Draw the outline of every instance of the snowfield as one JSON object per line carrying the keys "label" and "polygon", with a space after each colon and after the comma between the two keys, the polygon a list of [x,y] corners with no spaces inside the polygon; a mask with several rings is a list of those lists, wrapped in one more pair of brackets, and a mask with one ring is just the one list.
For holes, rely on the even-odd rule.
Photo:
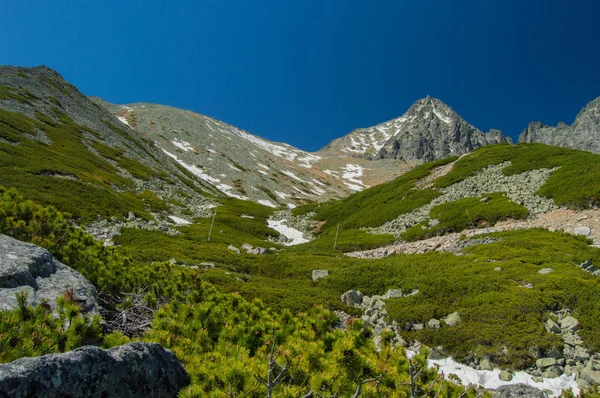
{"label": "snowfield", "polygon": [[294,228],[285,225],[286,219],[277,221],[273,220],[267,220],[268,226],[286,237],[286,238],[291,239],[291,242],[284,244],[287,246],[296,245],[309,242],[310,241],[303,237],[302,232]]}

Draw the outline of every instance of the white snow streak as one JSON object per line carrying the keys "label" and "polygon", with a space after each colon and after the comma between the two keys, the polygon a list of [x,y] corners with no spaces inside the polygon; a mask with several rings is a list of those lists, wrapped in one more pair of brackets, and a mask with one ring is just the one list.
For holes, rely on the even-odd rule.
{"label": "white snow streak", "polygon": [[271,202],[271,201],[263,199],[259,199],[257,202],[263,205],[274,208],[279,207]]}
{"label": "white snow streak", "polygon": [[132,126],[128,123],[128,122],[126,118],[121,116],[117,116],[118,119],[123,123],[130,127]]}
{"label": "white snow streak", "polygon": [[168,216],[175,224],[180,225],[187,225],[191,224],[191,222],[182,218],[175,216],[171,215],[169,216]]}
{"label": "white snow streak", "polygon": [[364,169],[360,165],[354,164],[347,164],[345,168],[341,169],[346,172],[341,177],[345,179],[344,184],[350,189],[358,191],[363,189],[368,186],[362,182],[362,177],[364,173]]}
{"label": "white snow streak", "polygon": [[189,151],[193,151],[193,148],[189,142],[184,141],[180,141],[177,139],[176,139],[172,141],[172,143],[173,145],[181,149],[186,152]]}

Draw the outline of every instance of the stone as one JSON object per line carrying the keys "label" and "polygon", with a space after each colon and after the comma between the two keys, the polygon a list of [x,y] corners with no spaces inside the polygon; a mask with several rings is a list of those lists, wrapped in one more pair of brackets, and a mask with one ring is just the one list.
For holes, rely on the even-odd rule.
{"label": "stone", "polygon": [[136,342],[105,350],[90,345],[62,354],[52,354],[39,357],[23,358],[7,364],[0,365],[0,382],[2,393],[12,397],[26,397],[33,396],[56,397],[112,396],[127,397],[175,397],[179,390],[190,384],[190,379],[184,367],[172,352],[155,343]]}
{"label": "stone", "polygon": [[236,247],[232,245],[229,245],[228,248],[228,250],[232,251],[238,254],[240,254],[240,250]]}
{"label": "stone", "polygon": [[511,381],[513,377],[511,373],[510,372],[506,370],[502,370],[499,375],[499,379],[506,382]]}
{"label": "stone", "polygon": [[200,265],[201,266],[205,268],[215,268],[215,264],[211,262],[201,262]]}
{"label": "stone", "polygon": [[483,358],[485,359],[480,360],[479,365],[479,369],[481,370],[485,370],[492,371],[493,369],[493,367],[491,363],[488,358]]}
{"label": "stone", "polygon": [[381,300],[378,299],[371,302],[371,307],[377,310],[382,309],[385,305],[385,303]]}
{"label": "stone", "polygon": [[574,234],[579,235],[588,236],[591,234],[591,230],[589,227],[583,226],[578,226],[574,228]]}
{"label": "stone", "polygon": [[541,358],[537,360],[536,361],[536,366],[541,369],[550,368],[548,367],[556,366],[557,362],[556,363],[556,358]]}
{"label": "stone", "polygon": [[20,241],[0,234],[0,310],[12,310],[18,307],[15,295],[19,293],[26,293],[28,297],[28,304],[35,306],[46,300],[56,314],[56,299],[62,296],[70,289],[74,292],[75,299],[81,306],[84,313],[99,313],[99,306],[97,300],[97,292],[94,286],[78,272],[56,260],[49,251],[38,246]]}
{"label": "stone", "polygon": [[454,313],[449,314],[444,320],[447,326],[453,327],[457,325],[462,321],[458,312],[454,312]]}
{"label": "stone", "polygon": [[547,274],[553,271],[553,269],[551,268],[543,268],[538,271],[538,274]]}
{"label": "stone", "polygon": [[560,326],[563,331],[572,332],[579,330],[580,326],[579,321],[575,318],[571,316],[568,316],[559,321],[560,325]]}
{"label": "stone", "polygon": [[548,319],[545,324],[545,329],[546,327],[547,332],[556,334],[560,334],[561,332],[561,330],[559,326],[554,320],[550,319]]}
{"label": "stone", "polygon": [[251,251],[253,248],[254,247],[249,244],[246,243],[242,244],[241,248],[247,251]]}
{"label": "stone", "polygon": [[581,338],[577,335],[570,332],[567,332],[563,334],[562,338],[564,343],[569,346],[574,347],[582,344],[582,342]]}
{"label": "stone", "polygon": [[383,297],[385,299],[395,298],[399,298],[403,296],[402,291],[401,289],[389,289],[385,294]]}
{"label": "stone", "polygon": [[577,361],[581,362],[585,362],[589,360],[590,356],[588,350],[580,346],[575,346],[575,351],[573,355],[573,358]]}
{"label": "stone", "polygon": [[492,270],[497,271],[502,271],[502,268],[500,267],[496,267]]}
{"label": "stone", "polygon": [[359,291],[355,290],[349,290],[344,293],[340,297],[342,302],[348,306],[359,305],[362,303],[362,299],[364,295]]}
{"label": "stone", "polygon": [[413,324],[412,327],[413,330],[418,331],[422,330],[424,329],[424,325],[422,324]]}
{"label": "stone", "polygon": [[439,320],[435,319],[430,319],[427,323],[427,327],[433,329],[437,329],[441,328],[441,323]]}
{"label": "stone", "polygon": [[559,367],[560,366],[553,366],[548,368],[547,368],[543,371],[542,376],[544,378],[554,378],[559,377],[562,373],[562,372]]}
{"label": "stone", "polygon": [[315,281],[322,278],[329,276],[329,271],[327,270],[313,270],[312,273],[312,280]]}
{"label": "stone", "polygon": [[513,398],[517,397],[524,398],[548,398],[548,394],[545,392],[534,387],[530,386],[526,384],[514,384],[502,386],[494,390],[490,390],[492,398]]}
{"label": "stone", "polygon": [[561,358],[563,357],[563,353],[561,349],[555,348],[549,348],[551,349],[544,350],[543,353],[543,357],[546,358],[554,358],[556,359]]}
{"label": "stone", "polygon": [[582,369],[578,377],[584,380],[591,385],[600,385],[600,372],[587,368]]}

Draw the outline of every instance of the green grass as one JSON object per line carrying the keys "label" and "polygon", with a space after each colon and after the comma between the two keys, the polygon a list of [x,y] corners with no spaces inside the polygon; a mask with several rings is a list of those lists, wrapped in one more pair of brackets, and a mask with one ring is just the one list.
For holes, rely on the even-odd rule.
{"label": "green grass", "polygon": [[[466,229],[492,226],[498,222],[509,218],[516,219],[521,219],[526,218],[529,214],[528,209],[511,201],[504,194],[496,193],[484,197],[470,198],[466,198],[433,207],[430,213],[430,218],[439,220],[439,224],[429,227],[427,221],[416,225],[401,234],[401,238],[406,241],[415,241],[452,232],[459,232]],[[485,198],[488,201],[481,201]]]}
{"label": "green grass", "polygon": [[539,144],[520,144],[516,145],[500,144],[480,148],[456,162],[451,172],[435,181],[437,187],[446,187],[463,180],[488,166],[509,161],[513,164],[502,171],[506,175],[513,175],[536,169],[560,167],[540,189],[539,194],[545,197],[552,198],[557,205],[562,205],[573,208],[585,208],[598,205],[600,197],[600,155],[582,151]]}
{"label": "green grass", "polygon": [[[126,190],[133,187],[133,182],[118,175],[116,169],[107,161],[88,150],[82,142],[82,128],[71,121],[66,115],[55,109],[59,123],[38,113],[39,120],[31,119],[23,115],[0,109],[0,136],[12,142],[20,142],[15,146],[0,143],[0,184],[9,187],[15,187],[28,197],[45,204],[51,204],[78,217],[89,219],[102,215],[106,217],[113,215],[120,217],[130,211],[148,219],[148,209],[155,210],[162,207],[157,198],[152,198],[152,206],[146,206],[149,196],[139,195],[128,192],[115,192],[113,186]],[[138,162],[117,154],[118,150],[103,146],[106,157],[118,159],[122,166],[138,177],[149,178],[148,173],[158,175]],[[48,145],[26,138],[24,134],[35,135],[35,128],[43,130],[54,143]],[[77,181],[46,175],[52,173],[59,175],[69,175],[78,177]]]}
{"label": "green grass", "polygon": [[345,229],[372,227],[378,226],[399,216],[429,203],[441,193],[428,189],[420,190],[415,188],[414,182],[428,175],[433,168],[443,165],[455,160],[456,156],[442,160],[419,166],[390,182],[376,186],[354,194],[344,199],[323,204],[315,204],[303,206],[294,209],[294,214],[305,214],[312,211],[316,212],[315,219],[326,221],[323,229],[336,228],[338,223]]}

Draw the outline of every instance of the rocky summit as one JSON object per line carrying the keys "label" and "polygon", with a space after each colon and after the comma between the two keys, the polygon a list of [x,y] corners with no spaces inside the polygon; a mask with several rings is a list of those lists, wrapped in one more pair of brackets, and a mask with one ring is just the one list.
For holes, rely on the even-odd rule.
{"label": "rocky summit", "polygon": [[545,125],[540,122],[533,122],[519,135],[518,143],[541,143],[549,145],[565,147],[600,153],[600,96],[589,103],[580,112],[572,125],[568,125],[562,122],[555,127]]}
{"label": "rocky summit", "polygon": [[508,142],[513,142],[496,129],[485,134],[468,123],[447,105],[439,100],[431,97],[427,97],[416,102],[400,117],[370,128],[357,129],[346,136],[334,141],[320,151],[325,152],[341,153],[369,159],[396,159],[406,161],[426,162],[441,159],[449,156],[464,154],[484,145]]}

